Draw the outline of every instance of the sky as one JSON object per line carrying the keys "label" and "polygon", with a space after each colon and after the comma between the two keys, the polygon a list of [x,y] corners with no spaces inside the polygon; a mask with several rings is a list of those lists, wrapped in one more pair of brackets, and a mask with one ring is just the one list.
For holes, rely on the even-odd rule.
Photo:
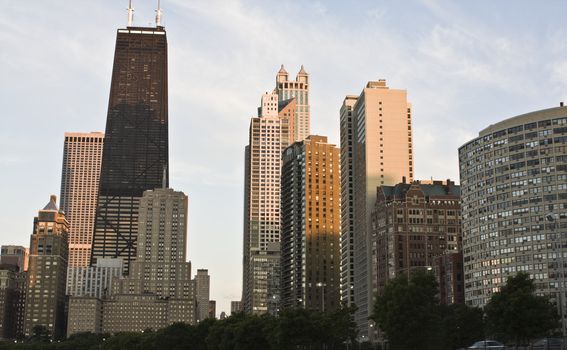
{"label": "sky", "polygon": [[[518,0],[482,1],[448,0],[345,0],[341,1],[215,0],[162,0],[163,20],[169,39],[169,108],[170,186],[189,195],[188,257],[196,274],[196,268],[207,268],[211,276],[211,298],[217,301],[217,313],[230,311],[230,301],[241,297],[244,153],[250,118],[254,116],[262,94],[275,88],[275,76],[282,63],[293,78],[302,64],[310,75],[311,133],[328,136],[331,143],[339,144],[339,109],[346,94],[359,94],[368,80],[386,79],[391,88],[407,90],[412,109],[416,179],[459,179],[457,148],[477,135],[480,130],[503,119],[536,110],[558,106],[560,101],[567,101],[567,2],[560,0],[532,1]],[[50,193],[59,195],[64,131],[104,131],[107,111],[116,29],[127,26],[127,0],[32,0],[22,1],[0,0],[0,202],[0,244],[28,245],[35,214],[48,202]],[[134,25],[153,25],[157,0],[132,0],[135,10]]]}

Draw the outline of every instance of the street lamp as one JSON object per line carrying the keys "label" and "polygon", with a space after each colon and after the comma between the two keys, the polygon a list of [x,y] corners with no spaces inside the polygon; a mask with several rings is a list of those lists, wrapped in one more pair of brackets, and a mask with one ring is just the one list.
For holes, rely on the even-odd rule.
{"label": "street lamp", "polygon": [[[564,278],[565,276],[564,265],[563,242],[563,234],[559,231],[559,253],[561,258],[560,261],[561,266],[560,270],[561,276],[559,288],[560,298],[559,297],[560,311],[561,320],[562,328],[562,338],[563,336],[562,348],[565,348],[565,343],[567,339],[567,334],[565,314],[565,282]],[[551,212],[545,215],[546,220],[553,223],[551,227],[554,233],[554,239],[553,250],[556,255],[557,253],[557,233],[555,229],[556,226],[557,214]]]}
{"label": "street lamp", "polygon": [[321,288],[322,292],[322,311],[324,314],[325,310],[325,291],[326,283],[320,282],[319,281],[316,285],[316,286]]}

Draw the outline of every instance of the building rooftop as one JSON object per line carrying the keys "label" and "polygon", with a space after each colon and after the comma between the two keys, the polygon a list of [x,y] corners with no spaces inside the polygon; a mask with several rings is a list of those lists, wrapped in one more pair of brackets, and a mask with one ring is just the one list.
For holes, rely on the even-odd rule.
{"label": "building rooftop", "polygon": [[554,118],[565,117],[567,116],[567,106],[561,106],[532,112],[509,118],[491,125],[484,129],[479,132],[479,137],[482,137],[497,131],[511,127],[523,124],[545,120]]}

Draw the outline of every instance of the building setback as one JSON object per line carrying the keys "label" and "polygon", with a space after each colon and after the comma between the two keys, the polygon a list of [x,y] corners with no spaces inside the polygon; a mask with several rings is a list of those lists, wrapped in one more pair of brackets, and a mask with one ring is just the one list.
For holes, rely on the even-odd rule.
{"label": "building setback", "polygon": [[459,148],[459,156],[463,211],[463,250],[466,305],[485,306],[494,292],[498,292],[508,277],[522,271],[528,273],[533,278],[537,293],[558,301],[565,269],[565,259],[567,255],[567,241],[564,236],[567,225],[567,107],[560,106],[518,116],[498,122],[480,131],[479,136]]}
{"label": "building setback", "polygon": [[[250,119],[249,142],[245,149],[245,174],[243,256],[243,288],[242,299],[244,311],[248,313],[261,314],[267,313],[276,314],[279,302],[280,224],[280,192],[281,158],[283,150],[293,142],[293,133],[297,107],[297,99],[280,100],[276,91],[262,95],[258,116]],[[276,81],[282,80],[280,71]]]}
{"label": "building setback", "polygon": [[75,280],[70,278],[76,275],[77,268],[84,268],[90,265],[94,225],[99,187],[101,162],[104,140],[104,134],[99,132],[89,133],[65,133],[61,181],[60,206],[65,214],[70,226],[69,237],[69,252],[66,293],[72,295],[78,287],[72,284]]}
{"label": "building setback", "polygon": [[303,141],[295,143],[286,149],[283,156],[281,201],[282,225],[281,288],[282,286],[281,306],[285,308],[301,307],[323,311],[331,311],[340,307],[340,170],[339,149],[326,141],[328,137],[311,135]]}
{"label": "building setback", "polygon": [[[138,247],[136,260],[132,262],[130,274],[127,278],[112,280],[112,291],[109,297],[98,302],[96,297],[71,297],[69,312],[69,325],[75,328],[68,333],[84,331],[111,333],[124,332],[139,332],[149,328],[154,329],[162,328],[176,322],[183,322],[191,324],[196,323],[196,281],[191,280],[191,264],[186,261],[187,219],[188,199],[184,193],[165,188],[145,191],[140,203],[138,222]],[[97,320],[98,313],[102,315],[100,324]],[[89,328],[92,324],[99,328]],[[208,299],[206,305],[208,314]],[[93,310],[86,313],[86,309]]]}
{"label": "building setback", "polygon": [[[348,186],[352,186],[352,200],[348,191],[343,193],[343,201],[352,204],[354,218],[352,240],[352,248],[354,255],[353,271],[354,283],[354,302],[358,308],[354,316],[359,332],[359,339],[364,340],[373,340],[376,334],[369,331],[376,328],[369,321],[372,311],[376,290],[372,289],[374,273],[371,261],[372,253],[371,214],[375,204],[377,186],[394,185],[404,177],[411,182],[414,172],[412,148],[411,106],[407,100],[406,90],[396,90],[388,88],[385,80],[370,81],[358,97],[348,96],[342,105],[348,106],[352,105],[352,131],[348,130],[349,122],[341,132],[342,141],[352,135],[352,165],[346,164],[344,170],[352,166],[352,179],[350,172],[343,172],[342,176],[347,177]],[[343,290],[351,286],[343,286]],[[348,279],[342,279],[348,283]]]}
{"label": "building setback", "polygon": [[34,218],[34,227],[30,242],[30,252],[25,309],[24,330],[25,336],[32,336],[34,326],[44,326],[49,332],[52,338],[57,339],[64,337],[66,317],[65,312],[65,290],[67,266],[69,224],[63,212],[58,210],[56,203],[56,196],[52,195],[48,204],[38,212],[38,216]]}
{"label": "building setback", "polygon": [[449,253],[459,253],[461,247],[460,212],[460,189],[451,180],[445,181],[415,181],[411,184],[403,182],[392,186],[380,186],[377,191],[376,205],[373,212],[372,221],[374,242],[372,255],[373,269],[376,273],[373,289],[377,290],[379,295],[383,293],[386,283],[391,279],[401,275],[408,275],[417,270],[432,271],[436,266],[436,258]]}
{"label": "building setback", "polygon": [[91,266],[95,264],[97,258],[123,258],[125,271],[128,274],[131,261],[136,258],[138,227],[138,208],[144,191],[161,187],[165,168],[165,181],[168,186],[168,110],[167,41],[165,29],[159,25],[155,27],[128,27],[124,29],[118,29],[116,43],[101,169],[99,192],[93,241]]}

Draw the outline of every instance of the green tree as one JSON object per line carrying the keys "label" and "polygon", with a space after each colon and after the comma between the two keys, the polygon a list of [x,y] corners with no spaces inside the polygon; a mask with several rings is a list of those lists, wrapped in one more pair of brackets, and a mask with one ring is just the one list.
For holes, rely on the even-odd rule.
{"label": "green tree", "polygon": [[441,306],[443,321],[446,347],[450,349],[464,348],[476,341],[480,339],[484,339],[484,314],[482,309],[468,306],[463,304],[455,304],[447,306],[443,305]]}
{"label": "green tree", "polygon": [[484,309],[487,319],[487,329],[490,335],[516,342],[516,344],[524,344],[534,338],[548,334],[558,326],[558,315],[555,306],[545,297],[535,295],[535,285],[527,273],[521,272],[516,275],[510,277],[500,291],[493,294],[489,302]]}
{"label": "green tree", "polygon": [[438,286],[432,273],[420,271],[416,271],[409,278],[405,275],[400,275],[386,284],[383,294],[378,296],[374,307],[372,319],[376,321],[380,328],[386,335],[393,349],[402,350],[411,350],[420,349],[424,350],[433,349],[437,350],[443,348],[443,332],[438,295]]}

